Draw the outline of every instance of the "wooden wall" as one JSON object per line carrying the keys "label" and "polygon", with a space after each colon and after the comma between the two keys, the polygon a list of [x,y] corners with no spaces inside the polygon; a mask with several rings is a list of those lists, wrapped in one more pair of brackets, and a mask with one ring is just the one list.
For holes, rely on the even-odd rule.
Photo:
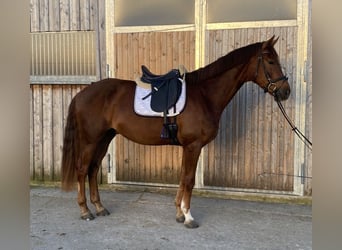
{"label": "wooden wall", "polygon": [[[293,191],[293,177],[294,137],[284,118],[270,95],[266,95],[258,86],[252,83],[246,83],[225,110],[221,119],[219,132],[215,140],[203,149],[201,162],[203,171],[203,187],[244,188],[266,190]],[[116,77],[121,78],[135,79],[140,73],[140,65],[145,64],[157,73],[167,72],[171,68],[183,63],[190,71],[194,69],[194,46],[195,32],[186,32],[146,32],[115,34],[113,39],[117,53],[115,65]],[[129,141],[120,136],[116,142],[116,181],[173,184],[178,184],[182,152],[179,147],[166,146],[162,147],[142,146]],[[269,39],[273,34],[281,36],[275,47],[279,54],[284,73],[288,75],[291,86],[295,85],[296,73],[296,50],[297,32],[296,27],[280,27],[276,28],[265,28],[221,30],[211,30],[206,32],[206,65],[231,51],[248,44]],[[293,119],[295,104],[295,93],[284,104],[289,115]]]}
{"label": "wooden wall", "polygon": [[[221,118],[219,132],[215,140],[204,149],[204,186],[211,186],[289,191],[293,191],[293,173],[294,139],[292,133],[273,98],[267,94],[258,86],[252,83],[246,83],[228,105]],[[281,27],[277,28],[259,28],[207,31],[207,64],[232,50],[255,42],[267,40],[274,34],[281,37],[275,47],[279,55],[284,73],[288,75],[291,86],[295,86],[296,72],[296,27]],[[295,93],[284,104],[289,115],[293,119],[295,103]]]}
{"label": "wooden wall", "polygon": [[30,28],[31,32],[49,32],[87,30],[97,30],[96,26],[98,25],[98,16],[99,0],[30,0],[31,15],[30,16]]}
{"label": "wooden wall", "polygon": [[105,1],[99,0],[30,0],[30,33],[39,32],[55,32],[78,31],[95,31],[96,35],[97,68],[97,76],[99,79],[106,76],[106,64],[105,19]]}
{"label": "wooden wall", "polygon": [[[35,80],[39,76],[39,81],[31,82],[30,87],[30,96],[31,100],[30,105],[30,176],[31,180],[40,181],[59,181],[61,177],[60,168],[62,153],[63,139],[65,122],[69,104],[73,96],[83,88],[87,86],[91,82],[78,82],[79,77],[72,78],[73,74],[82,75],[84,79],[94,79],[103,77],[105,73],[105,13],[104,9],[105,5],[104,1],[98,0],[30,0],[30,30],[33,41],[39,41],[39,39],[49,39],[54,36],[59,37],[62,31],[68,37],[72,36],[73,42],[63,45],[63,41],[52,49],[57,51],[51,55],[51,47],[49,44],[44,51],[37,49],[33,53],[31,63],[31,75]],[[65,52],[60,52],[70,45],[74,46],[72,51],[76,53],[83,50],[86,54],[80,57],[83,61],[90,57],[96,63],[96,71],[90,70],[74,70],[70,69],[60,70],[55,66],[56,70],[49,68],[50,61],[54,58],[57,66],[67,59],[58,57],[59,54],[65,56]],[[84,49],[81,39],[75,42],[75,31],[94,31],[95,35],[91,34],[94,39],[96,44],[94,49],[95,59],[93,59],[93,54]],[[107,181],[107,170],[104,165],[100,172],[99,179],[106,184]],[[63,82],[66,78],[75,80]],[[44,60],[46,61],[46,70],[44,67]],[[86,35],[91,33],[82,32]],[[44,59],[49,58],[49,62]],[[64,68],[69,66],[64,64]],[[42,55],[46,52],[47,56]]]}
{"label": "wooden wall", "polygon": [[[238,188],[238,189],[291,191],[294,186],[294,146],[295,138],[279,111],[274,101],[259,88],[251,83],[247,83],[238,93],[223,113],[217,138],[203,149],[199,164],[202,176],[201,188]],[[259,25],[253,22],[239,24],[252,27],[239,27],[235,24],[231,25],[224,24],[225,28],[217,28],[216,24],[202,24],[205,29],[203,36],[198,36],[197,26],[189,27],[185,30],[171,31],[166,26],[164,31],[147,31],[149,27],[143,27],[143,30],[126,32],[116,26],[112,35],[114,60],[113,68],[115,77],[134,80],[140,73],[140,66],[145,63],[153,72],[163,73],[183,63],[190,71],[194,71],[199,50],[205,56],[203,61],[207,64],[238,47],[270,38],[273,34],[279,35],[280,39],[276,46],[284,70],[288,76],[292,89],[296,87],[297,59],[297,25],[290,21],[290,26],[267,23]],[[63,76],[53,76],[53,83],[49,75],[46,82],[31,83],[31,100],[30,159],[31,179],[41,181],[60,181],[60,167],[63,132],[68,106],[72,98],[78,91],[87,86],[84,82],[63,82]],[[96,80],[106,77],[105,1],[97,0],[30,0],[31,11],[30,20],[30,31],[35,34],[45,32],[94,31],[96,39]],[[177,184],[180,172],[182,148],[173,146],[156,147],[139,145],[118,136],[115,143],[115,155],[114,164],[116,168],[114,181],[165,184]],[[312,95],[311,28],[308,40],[308,79],[306,87],[307,97],[305,120],[305,132],[312,139]],[[294,91],[290,98],[284,105],[291,118],[296,116],[296,95]],[[312,176],[312,153],[306,149],[304,160],[305,175]],[[109,175],[105,164],[99,176],[100,181],[106,183]],[[304,189],[306,194],[312,194],[311,180],[306,178]],[[204,40],[200,42],[205,46],[204,53],[199,49],[196,37]]]}
{"label": "wooden wall", "polygon": [[31,127],[30,132],[31,143],[30,152],[31,158],[30,167],[31,179],[39,181],[45,181],[60,180],[61,175],[60,170],[62,155],[63,140],[65,123],[68,112],[68,107],[73,96],[84,87],[80,85],[64,85],[40,84],[40,85],[31,85],[31,104],[30,108],[31,112],[30,127]]}

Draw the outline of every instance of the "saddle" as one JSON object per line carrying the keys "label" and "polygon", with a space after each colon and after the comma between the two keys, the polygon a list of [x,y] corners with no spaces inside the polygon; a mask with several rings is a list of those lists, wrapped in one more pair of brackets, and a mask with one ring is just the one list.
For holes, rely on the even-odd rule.
{"label": "saddle", "polygon": [[146,96],[142,99],[145,99],[151,96],[151,101],[150,105],[152,110],[156,112],[163,112],[164,120],[163,128],[161,134],[161,138],[167,139],[171,139],[173,144],[179,144],[177,137],[177,132],[178,128],[175,119],[172,123],[167,115],[169,109],[175,106],[181,94],[182,87],[182,83],[180,79],[183,76],[179,69],[173,69],[167,73],[162,75],[157,75],[151,72],[146,66],[142,65],[141,67],[142,71],[142,75],[140,79],[143,82],[151,85],[151,92]]}
{"label": "saddle", "polygon": [[145,99],[151,95],[151,107],[153,111],[158,112],[167,112],[171,107],[175,105],[181,93],[182,83],[179,79],[181,77],[179,69],[173,69],[167,73],[163,75],[157,75],[152,73],[146,66],[142,65],[141,70],[142,68],[142,74],[141,81],[148,84],[151,84],[151,93],[142,99]]}

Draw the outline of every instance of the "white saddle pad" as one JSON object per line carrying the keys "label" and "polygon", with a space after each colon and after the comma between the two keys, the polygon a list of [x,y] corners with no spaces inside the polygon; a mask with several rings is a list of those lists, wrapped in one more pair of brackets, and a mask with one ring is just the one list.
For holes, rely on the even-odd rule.
{"label": "white saddle pad", "polygon": [[[151,95],[147,98],[143,100],[143,98],[147,96],[151,91],[150,87],[149,89],[143,88],[137,85],[136,87],[134,101],[134,110],[136,114],[144,116],[152,116],[163,117],[163,112],[156,112],[152,110],[150,105],[151,99]],[[182,83],[182,91],[180,96],[176,104],[176,113],[173,107],[169,109],[168,114],[167,116],[170,117],[175,116],[179,114],[183,111],[185,105],[186,97],[186,82],[181,79],[180,79]]]}

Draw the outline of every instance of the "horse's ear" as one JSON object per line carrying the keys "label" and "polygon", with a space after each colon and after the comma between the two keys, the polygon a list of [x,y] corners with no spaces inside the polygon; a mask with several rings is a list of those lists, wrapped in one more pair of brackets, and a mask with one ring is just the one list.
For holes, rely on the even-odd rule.
{"label": "horse's ear", "polygon": [[273,47],[275,45],[279,38],[279,35],[275,40],[275,35],[273,35],[270,39],[264,42],[263,43],[262,48],[265,49],[268,47]]}
{"label": "horse's ear", "polygon": [[274,46],[277,42],[279,39],[279,35],[275,40],[274,37],[275,37],[273,34],[271,46]]}

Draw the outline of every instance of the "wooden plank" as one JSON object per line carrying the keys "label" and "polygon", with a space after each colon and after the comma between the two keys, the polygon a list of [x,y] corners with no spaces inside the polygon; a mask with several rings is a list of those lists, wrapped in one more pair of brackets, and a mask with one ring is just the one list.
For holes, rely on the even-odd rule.
{"label": "wooden plank", "polygon": [[[158,74],[163,74],[161,64],[161,48],[160,39],[161,35],[160,32],[153,32],[155,33],[151,33],[151,44],[154,44],[152,45],[150,53],[154,55],[150,59],[153,60],[154,67],[154,71]],[[154,182],[161,182],[162,180],[162,170],[164,166],[164,162],[165,156],[163,156],[163,147],[156,147],[154,148],[155,152],[154,156],[155,162],[155,164],[153,168],[154,170],[154,177],[153,175]]]}
{"label": "wooden plank", "polygon": [[[148,181],[150,177],[151,161],[150,162],[151,154],[151,146],[144,146],[142,145],[138,148],[140,148],[140,156],[138,162],[140,170],[140,175],[138,179],[138,181],[145,182],[143,181]],[[137,60],[138,66],[138,71],[140,75],[140,66],[144,64],[145,65],[147,64],[146,63],[149,59],[148,52],[149,54],[148,45],[149,41],[147,39],[147,35],[144,33],[138,33],[138,62]]]}
{"label": "wooden plank", "polygon": [[141,173],[142,171],[139,159],[140,159],[140,148],[142,146],[136,143],[135,143],[133,144],[134,148],[134,156],[135,156],[133,160],[133,165],[132,163],[134,170],[134,178],[138,180],[140,179]]}
{"label": "wooden plank", "polygon": [[116,142],[117,146],[115,148],[115,152],[116,158],[112,160],[114,160],[115,161],[116,171],[115,170],[116,175],[116,177],[115,175],[116,180],[121,180],[123,179],[121,174],[122,168],[120,165],[122,161],[121,159],[123,154],[120,152],[121,148],[119,145],[121,145],[121,135],[117,135],[116,138]]}
{"label": "wooden plank", "polygon": [[[148,58],[147,63],[148,67],[150,67],[150,70],[155,72],[156,70],[156,60],[155,51],[156,45],[154,41],[154,33],[150,32],[146,34],[148,36],[146,41],[147,43],[149,56],[146,58]],[[156,153],[156,148],[155,146],[151,146],[150,149],[150,153],[149,158],[150,167],[149,174],[150,172],[149,180],[151,183],[155,179],[157,170],[156,168],[157,164],[156,157],[157,151]]]}
{"label": "wooden plank", "polygon": [[162,25],[142,26],[121,26],[115,27],[115,32],[116,34],[123,33],[136,33],[161,32],[166,32],[171,33],[176,32],[195,31],[195,25],[191,24],[182,24],[178,25]]}
{"label": "wooden plank", "polygon": [[[259,136],[260,138],[259,130],[260,126],[259,121],[259,105],[260,101],[259,97],[262,92],[259,87],[254,84],[250,83],[251,84],[253,100],[252,101],[252,111],[251,109],[252,115],[251,122],[253,123],[252,134],[252,140],[251,145],[252,149],[252,155],[253,155],[250,160],[251,162],[251,168],[250,172],[252,181],[253,182],[252,186],[257,188],[260,186],[259,181],[259,176],[261,172],[261,161],[259,164],[259,156],[261,152],[260,153],[259,146]],[[254,35],[250,37],[252,38],[254,42],[259,42],[260,40],[260,29],[251,29],[251,33]]]}
{"label": "wooden plank", "polygon": [[[227,126],[222,126],[220,127],[221,133],[221,143],[220,152],[221,158],[220,156],[221,163],[219,176],[221,177],[220,186],[225,185],[226,181],[227,178],[226,178],[228,170],[228,142],[227,138],[229,137],[228,130]],[[227,31],[223,30],[218,38],[220,41],[220,57],[226,55],[228,52],[228,35]],[[228,123],[227,122],[228,119],[229,121],[227,109],[223,113],[222,122]]]}
{"label": "wooden plank", "polygon": [[43,85],[42,88],[42,130],[43,138],[42,142],[43,154],[43,177],[44,181],[53,181],[53,171],[54,173],[53,164],[53,152],[52,145],[53,141],[52,130],[52,85]]}
{"label": "wooden plank", "polygon": [[129,77],[128,70],[129,65],[128,62],[128,34],[122,34],[121,37],[122,40],[121,41],[122,43],[120,48],[122,51],[122,56],[121,60],[122,66],[122,78],[127,78]]}
{"label": "wooden plank", "polygon": [[97,72],[101,73],[99,77],[101,79],[105,78],[106,76],[106,47],[110,45],[106,45],[106,36],[105,15],[105,1],[92,0],[91,2],[90,15],[90,24],[89,29],[92,30],[96,30],[97,38],[96,40],[99,44],[99,49],[98,46],[96,51],[97,51],[99,59],[98,66],[99,64],[100,68]]}
{"label": "wooden plank", "polygon": [[222,23],[210,23],[206,24],[206,28],[209,30],[213,30],[228,29],[226,30],[253,28],[258,28],[279,27],[295,27],[297,24],[297,20],[273,20],[271,21],[262,21],[242,22]]}
{"label": "wooden plank", "polygon": [[[100,21],[100,17],[101,19],[105,16],[105,12],[103,9],[99,9],[97,4],[94,5],[94,1],[90,1],[89,4],[89,11],[88,9],[89,16],[89,20],[88,27],[86,27],[90,30],[92,24],[93,26],[95,31],[95,36],[96,62],[96,71],[97,79],[102,79],[107,76],[106,75],[106,59],[105,52],[106,54],[105,39],[105,31],[102,26],[101,28]],[[98,14],[99,15],[95,15],[94,8]],[[100,11],[104,11],[101,14]],[[94,23],[97,25],[93,25]]]}
{"label": "wooden plank", "polygon": [[126,78],[133,80],[134,80],[134,67],[133,67],[135,60],[134,48],[133,43],[133,35],[134,34],[130,33],[128,34],[127,35],[127,44],[125,45],[127,48],[127,57],[126,55],[127,63],[127,74]]}
{"label": "wooden plank", "polygon": [[[239,181],[238,187],[241,187],[246,186],[246,182],[245,173],[247,171],[245,161],[245,140],[246,126],[245,119],[246,111],[245,113],[246,93],[246,85],[245,85],[238,91],[237,95],[238,101],[238,118],[237,116],[238,122],[238,131],[239,135],[238,150],[239,154],[238,155],[238,183]],[[240,33],[240,43],[239,47],[245,46],[246,42],[246,29],[242,29]]]}
{"label": "wooden plank", "polygon": [[79,18],[79,23],[80,21],[79,29],[82,30],[90,30],[90,0],[84,0],[79,2],[79,13],[80,11]]}
{"label": "wooden plank", "polygon": [[43,181],[43,175],[44,171],[43,164],[43,151],[42,144],[43,146],[42,139],[43,141],[42,126],[42,93],[41,86],[37,86],[33,85],[32,87],[33,95],[33,154],[34,166],[33,164],[34,170],[34,179],[39,181]]}
{"label": "wooden plank", "polygon": [[[207,170],[204,175],[204,184],[206,185],[210,185],[213,183],[215,171],[215,160],[214,155],[215,157],[215,151],[214,142],[212,142],[207,145],[203,151],[207,153],[206,154],[205,158],[208,165]],[[206,46],[207,50],[207,60],[204,64],[208,64],[215,60],[214,47],[214,42],[213,44],[214,39],[213,37],[215,33],[216,32],[208,32],[206,33],[209,38],[208,38]]]}
{"label": "wooden plank", "polygon": [[78,0],[70,0],[70,30],[80,30],[81,25],[80,24],[80,1]]}
{"label": "wooden plank", "polygon": [[[277,127],[278,141],[278,153],[277,162],[278,170],[277,170],[281,175],[278,176],[278,180],[277,181],[279,190],[285,188],[287,176],[286,175],[285,149],[285,141],[289,139],[286,137],[284,125],[284,119],[281,115],[279,111],[279,109],[276,109],[278,125]],[[287,38],[286,40],[287,36],[288,30],[283,28],[282,29],[278,29],[279,39],[275,47],[277,51],[280,58],[284,58],[285,59],[280,61],[283,67],[287,68],[288,66],[287,55],[287,48],[286,44],[288,43]]]}
{"label": "wooden plank", "polygon": [[[90,1],[89,12],[89,30],[94,30],[99,29],[103,31],[104,34],[105,32],[105,17],[106,1],[96,0],[88,0]],[[102,35],[105,36],[105,34]]]}
{"label": "wooden plank", "polygon": [[[261,115],[262,127],[261,133],[262,139],[262,145],[261,143],[262,151],[262,158],[261,163],[262,161],[264,165],[262,168],[262,172],[271,173],[271,168],[270,149],[271,145],[270,138],[270,121],[271,123],[270,114],[271,114],[270,107],[269,96],[263,94],[262,99],[262,104],[261,109],[263,112],[262,117]],[[272,175],[263,175],[264,179],[263,186],[264,189],[269,189],[272,178]],[[261,40],[264,41],[268,39],[269,35],[270,34],[266,34],[266,30],[265,29],[261,31]]]}
{"label": "wooden plank", "polygon": [[63,31],[69,31],[71,27],[70,26],[70,13],[69,0],[61,0],[59,1],[60,5],[60,30]]}
{"label": "wooden plank", "polygon": [[29,142],[30,148],[30,179],[33,180],[34,180],[35,175],[35,171],[34,150],[34,121],[33,112],[34,108],[33,103],[34,103],[33,90],[33,86],[30,86],[30,144]]}
{"label": "wooden plank", "polygon": [[59,1],[49,1],[49,31],[60,31],[60,8]]}
{"label": "wooden plank", "polygon": [[[224,162],[224,154],[220,154],[224,150],[223,147],[224,147],[222,138],[223,137],[224,129],[221,127],[218,132],[218,134],[216,138],[213,143],[213,152],[214,167],[212,177],[212,181],[217,179],[217,183],[219,186],[222,182],[221,173],[222,175],[224,174],[224,170],[222,165]],[[212,62],[216,60],[220,57],[221,57],[223,52],[221,51],[223,50],[222,45],[222,30],[218,30],[220,31],[214,31],[212,37],[212,43],[210,47],[212,47],[212,58],[211,60]]]}
{"label": "wooden plank", "polygon": [[[158,153],[160,156],[161,161],[159,162],[160,166],[159,167],[161,171],[159,172],[160,178],[160,182],[169,183],[171,166],[170,163],[170,159],[172,156],[172,147],[164,146],[163,147],[159,147],[159,149]],[[159,44],[158,48],[159,52],[157,55],[158,60],[160,65],[159,70],[161,72],[165,72],[165,73],[170,69],[168,64],[167,63],[166,53],[167,49],[167,35],[164,33],[158,33],[156,37],[156,43],[160,43]]]}
{"label": "wooden plank", "polygon": [[182,64],[187,68],[189,68],[190,62],[191,61],[190,57],[190,53],[191,49],[190,42],[191,33],[189,32],[184,32],[184,52],[183,50],[184,56],[183,62]]}
{"label": "wooden plank", "polygon": [[[232,177],[233,175],[233,156],[232,158],[234,148],[233,141],[234,132],[233,129],[233,105],[231,102],[226,109],[227,115],[226,126],[228,127],[227,130],[227,146],[228,148],[226,154],[227,152],[227,159],[228,157],[227,163],[227,167],[228,169],[226,177],[227,182],[226,182],[228,187],[233,186],[234,180]],[[234,49],[235,37],[234,38],[235,33],[231,30],[227,30],[226,32],[228,37],[227,42],[228,42],[227,47],[227,53],[228,53]]]}
{"label": "wooden plank", "polygon": [[122,154],[123,158],[123,172],[122,170],[123,176],[123,180],[129,180],[131,179],[130,176],[129,162],[130,158],[129,159],[130,154],[129,149],[129,144],[128,140],[124,139],[123,142],[123,150]]}
{"label": "wooden plank", "polygon": [[62,87],[59,85],[52,85],[52,116],[53,122],[52,120],[53,146],[53,164],[54,176],[54,180],[61,180],[61,165],[62,157],[63,139],[64,129],[62,119],[63,121],[63,102]]}
{"label": "wooden plank", "polygon": [[[283,156],[282,158],[284,147],[283,149],[283,144],[281,140],[283,138],[282,134],[283,130],[281,127],[281,123],[279,122],[280,116],[279,117],[280,113],[277,105],[272,99],[273,108],[274,112],[273,111],[272,123],[274,126],[275,131],[273,135],[275,147],[274,162],[274,170],[277,175],[275,176],[274,181],[275,190],[281,190],[282,188],[282,183],[283,175],[282,170],[283,170],[281,162],[283,158]],[[283,42],[281,36],[281,28],[276,27],[278,28],[274,28],[274,32],[272,32],[280,37],[280,38],[275,46],[276,51],[277,50],[278,54],[283,54],[282,51],[282,46],[281,46]]]}
{"label": "wooden plank", "polygon": [[40,30],[40,26],[39,9],[39,0],[30,0],[30,32],[36,32]]}
{"label": "wooden plank", "polygon": [[69,106],[72,98],[71,95],[70,86],[66,85],[62,85],[63,104],[63,126],[65,129],[68,114]]}
{"label": "wooden plank", "polygon": [[[252,181],[251,171],[253,166],[251,159],[253,157],[252,152],[252,134],[253,126],[255,125],[252,121],[252,111],[253,105],[252,107],[253,100],[252,87],[250,83],[245,83],[244,88],[244,106],[243,104],[244,119],[243,123],[245,124],[244,141],[244,149],[243,153],[244,159],[244,169],[245,169],[243,178],[245,179],[246,185],[249,188],[253,186]],[[249,29],[245,29],[244,40],[245,45],[247,45],[254,42],[253,35],[253,30],[251,33]]]}
{"label": "wooden plank", "polygon": [[38,31],[49,31],[49,0],[40,0],[39,3],[39,14],[40,30]]}

